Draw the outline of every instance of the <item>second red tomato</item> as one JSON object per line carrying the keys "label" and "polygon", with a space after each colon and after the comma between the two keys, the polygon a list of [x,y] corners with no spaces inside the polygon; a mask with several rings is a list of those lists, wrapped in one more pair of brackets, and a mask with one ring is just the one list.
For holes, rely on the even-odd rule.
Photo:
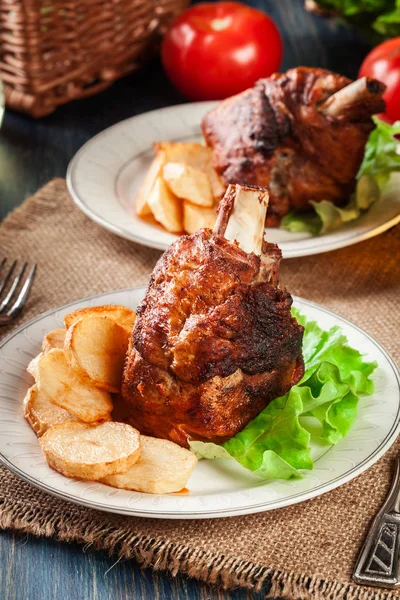
{"label": "second red tomato", "polygon": [[282,44],[279,32],[275,24],[265,13],[236,2],[219,2],[215,4],[208,3],[198,4],[190,8],[177,18],[164,38],[162,49],[162,61],[169,78],[184,95],[193,100],[208,100],[225,98],[252,86],[257,79],[268,76],[278,70],[282,56]]}
{"label": "second red tomato", "polygon": [[383,42],[372,50],[367,56],[362,64],[359,73],[359,77],[365,76],[375,78],[383,82],[387,87],[383,97],[386,104],[386,111],[382,117],[389,122],[393,122],[400,119],[400,36]]}

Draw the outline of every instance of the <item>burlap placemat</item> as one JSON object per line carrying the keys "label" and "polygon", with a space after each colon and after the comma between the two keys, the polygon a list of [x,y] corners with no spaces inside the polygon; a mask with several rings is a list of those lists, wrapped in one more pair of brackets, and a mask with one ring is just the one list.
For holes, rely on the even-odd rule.
{"label": "burlap placemat", "polygon": [[[293,598],[378,599],[400,598],[400,594],[352,585],[351,575],[355,560],[368,526],[387,493],[394,456],[399,449],[397,444],[376,465],[351,482],[318,498],[290,507],[252,516],[196,521],[172,521],[121,517],[83,508],[51,497],[25,483],[3,468],[0,472],[0,527],[21,530],[38,535],[53,536],[60,540],[80,542],[116,552],[123,557],[133,557],[143,564],[230,587],[236,586],[259,587],[265,583],[268,596],[284,596]],[[108,233],[85,217],[72,203],[63,180],[53,180],[5,220],[0,228],[0,255],[37,261],[39,266],[36,282],[23,321],[59,304],[91,294],[146,283],[160,252],[138,246]],[[291,292],[318,302],[351,319],[373,335],[398,359],[400,352],[400,226],[376,238],[342,250],[316,256],[283,261],[282,280]]]}

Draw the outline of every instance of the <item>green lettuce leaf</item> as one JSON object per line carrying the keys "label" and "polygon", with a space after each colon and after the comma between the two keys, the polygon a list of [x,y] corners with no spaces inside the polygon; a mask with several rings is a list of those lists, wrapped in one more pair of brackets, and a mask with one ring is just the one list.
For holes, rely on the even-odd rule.
{"label": "green lettuce leaf", "polygon": [[400,0],[396,0],[396,5],[394,9],[380,16],[374,21],[373,26],[374,30],[386,37],[395,37],[400,35]]}
{"label": "green lettuce leaf", "polygon": [[311,200],[309,202],[313,209],[307,212],[292,211],[281,220],[281,228],[295,233],[302,232],[308,232],[314,235],[322,234],[336,229],[348,222],[356,219],[373,204],[381,199],[381,190],[393,172],[400,171],[400,155],[397,151],[399,142],[393,137],[400,134],[400,122],[390,125],[373,116],[376,127],[371,133],[365,148],[364,158],[357,175],[357,182],[356,189],[346,206],[340,207],[335,206],[332,202],[325,200],[318,202]]}
{"label": "green lettuce leaf", "polygon": [[[400,34],[400,0],[316,0],[317,5],[324,10],[330,11],[352,26],[358,27],[368,34],[376,32],[386,37],[394,37]],[[376,42],[380,41],[377,38]]]}
{"label": "green lettuce leaf", "polygon": [[338,325],[327,331],[320,328],[317,322],[310,320],[296,309],[292,307],[292,314],[304,328],[303,343],[303,356],[305,364],[305,373],[299,385],[306,381],[310,381],[310,377],[317,369],[321,367],[323,362],[327,362],[336,367],[339,371],[336,381],[350,384],[355,393],[373,394],[373,382],[368,379],[377,366],[376,362],[365,362],[361,353],[357,350],[350,347],[345,336]]}
{"label": "green lettuce leaf", "polygon": [[359,351],[350,347],[339,327],[333,327],[328,331],[322,330],[316,322],[309,319],[293,308],[293,314],[304,328],[303,347],[303,355],[305,363],[305,373],[301,381],[285,395],[274,400],[238,434],[220,446],[212,443],[191,442],[190,446],[199,458],[233,458],[246,468],[265,479],[289,479],[302,476],[302,470],[314,468],[309,445],[311,435],[301,417],[311,417],[322,425],[321,439],[333,445],[348,433],[357,415],[359,397],[373,393],[374,386],[370,376],[377,366],[376,362],[366,362]]}
{"label": "green lettuce leaf", "polygon": [[307,232],[313,235],[319,235],[322,231],[322,222],[320,216],[314,211],[301,212],[297,211],[291,211],[281,219],[280,228],[295,233],[300,233]]}
{"label": "green lettuce leaf", "polygon": [[393,136],[400,135],[400,120],[391,125],[376,117],[372,117],[376,127],[371,133],[365,148],[364,157],[356,178],[366,175],[377,178],[381,185],[387,181],[391,173],[395,171],[400,171],[400,155],[398,152],[399,141]]}
{"label": "green lettuce leaf", "polygon": [[368,175],[364,175],[358,180],[355,192],[346,206],[342,207],[335,206],[332,202],[325,200],[319,202],[309,201],[314,210],[305,213],[296,211],[292,211],[282,218],[281,225],[282,228],[292,232],[308,232],[314,235],[325,233],[336,229],[348,222],[357,219],[363,211],[367,210],[373,203],[379,200],[381,192],[377,179]]}
{"label": "green lettuce leaf", "polygon": [[376,18],[376,16],[392,8],[394,4],[394,0],[316,0],[316,2],[320,7],[330,11],[335,11],[339,14],[345,17],[359,17],[364,15],[365,18]]}
{"label": "green lettuce leaf", "polygon": [[245,467],[266,479],[281,478],[285,479],[300,475],[297,469],[313,469],[309,446],[310,434],[299,424],[299,417],[303,409],[300,390],[295,387],[288,394],[275,400],[238,434],[223,444],[224,449],[233,457]]}
{"label": "green lettuce leaf", "polygon": [[201,442],[193,440],[189,442],[190,448],[195,455],[196,455],[198,459],[206,458],[211,459],[232,458],[230,454],[224,449],[222,445],[218,445],[210,442]]}
{"label": "green lettuce leaf", "polygon": [[313,465],[309,447],[310,435],[306,429],[299,424],[299,416],[303,408],[301,397],[302,392],[293,388],[290,392],[283,397],[276,399],[240,432],[235,436],[220,446],[212,443],[206,443],[195,441],[189,442],[191,450],[195,452],[198,458],[206,458],[210,459],[232,457],[245,467],[265,479],[288,479],[301,476],[299,469],[312,469]]}

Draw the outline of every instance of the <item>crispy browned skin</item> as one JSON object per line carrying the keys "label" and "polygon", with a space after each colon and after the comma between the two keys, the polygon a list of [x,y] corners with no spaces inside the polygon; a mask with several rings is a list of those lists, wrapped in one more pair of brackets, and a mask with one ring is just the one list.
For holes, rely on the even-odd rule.
{"label": "crispy browned skin", "polygon": [[299,67],[257,82],[254,87],[221,103],[206,115],[202,122],[203,133],[208,145],[212,147],[214,167],[227,183],[238,183],[268,187],[270,195],[267,224],[271,226],[279,226],[280,219],[292,209],[307,210],[309,201],[327,199],[339,204],[348,198],[355,185],[355,178],[363,157],[365,145],[369,134],[374,126],[370,116],[384,110],[384,103],[381,97],[384,87],[376,81],[377,93],[367,94],[349,111],[337,118],[327,117],[318,109],[329,96],[351,83],[349,79],[322,69]]}
{"label": "crispy browned skin", "polygon": [[301,351],[303,329],[290,315],[292,300],[287,291],[279,288],[276,281],[280,256],[279,248],[271,244],[267,246],[265,260],[253,254],[247,254],[223,237],[205,229],[176,241],[160,259],[155,268],[144,300],[138,310],[132,338],[133,344],[127,360],[122,389],[122,396],[129,412],[129,421],[143,433],[172,440],[186,446],[188,438],[222,442],[236,434],[273,399],[283,394],[302,377],[304,367]]}

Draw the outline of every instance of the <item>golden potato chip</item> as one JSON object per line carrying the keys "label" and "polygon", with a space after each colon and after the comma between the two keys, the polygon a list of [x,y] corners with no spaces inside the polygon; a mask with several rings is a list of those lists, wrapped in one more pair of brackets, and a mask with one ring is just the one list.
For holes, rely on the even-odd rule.
{"label": "golden potato chip", "polygon": [[77,320],[81,319],[84,315],[104,316],[111,319],[127,330],[130,334],[132,331],[136,316],[135,312],[128,308],[120,305],[101,305],[103,306],[86,307],[88,308],[79,309],[69,314],[64,317],[64,324],[67,329],[73,325]]}
{"label": "golden potato chip", "polygon": [[212,229],[215,223],[217,216],[216,208],[206,208],[197,206],[184,200],[183,207],[183,227],[185,232],[191,234],[202,228],[206,227]]}
{"label": "golden potato chip", "polygon": [[177,142],[160,142],[153,145],[156,152],[164,152],[164,158],[165,162],[177,162],[186,164],[194,168],[204,172],[208,175],[210,182],[212,193],[215,199],[219,200],[224,195],[226,187],[212,165],[212,149],[199,143]]}
{"label": "golden potato chip", "polygon": [[91,383],[82,379],[69,362],[63,350],[53,349],[41,357],[38,362],[38,366],[36,383],[39,390],[51,403],[64,409],[76,416],[80,420],[88,423],[109,420],[113,406],[110,394]]}
{"label": "golden potato chip", "polygon": [[181,201],[172,193],[160,175],[156,180],[148,197],[148,203],[155,218],[166,230],[172,233],[176,233],[182,231],[182,214]]}
{"label": "golden potato chip", "polygon": [[152,212],[148,203],[148,197],[157,178],[160,176],[162,167],[165,162],[165,155],[161,150],[153,160],[147,172],[135,199],[135,212],[140,217],[150,216]]}
{"label": "golden potato chip", "polygon": [[162,175],[164,180],[172,192],[178,197],[189,201],[197,205],[205,207],[212,207],[214,202],[209,179],[207,174],[183,163],[169,162],[163,166]]}
{"label": "golden potato chip", "polygon": [[122,374],[130,336],[129,332],[115,321],[105,316],[99,316],[90,312],[85,314],[68,329],[65,341],[64,351],[71,365],[82,379],[87,380],[98,387],[111,392],[117,392],[121,389]]}
{"label": "golden potato chip", "polygon": [[43,356],[44,354],[42,351],[41,353],[31,360],[28,365],[26,371],[35,379],[35,383],[37,380],[39,375],[38,374],[38,366],[39,362]]}
{"label": "golden potato chip", "polygon": [[28,391],[24,399],[23,405],[24,409],[24,415],[34,431],[39,436],[43,435],[47,430],[54,425],[67,422],[78,421],[76,417],[67,411],[51,403],[46,395],[40,392],[35,384]]}
{"label": "golden potato chip", "polygon": [[140,435],[138,431],[129,425],[115,422],[107,422],[97,425],[90,425],[83,423],[66,423],[54,426],[47,430],[39,440],[40,445],[50,466],[64,475],[70,477],[87,480],[97,480],[115,473],[125,471],[132,467],[140,456]]}
{"label": "golden potato chip", "polygon": [[185,487],[191,473],[197,462],[196,456],[190,451],[181,447],[170,441],[141,435],[141,455],[138,461],[127,471],[107,476],[101,479],[102,482],[113,487],[150,493],[161,494],[179,491]]}
{"label": "golden potato chip", "polygon": [[45,353],[49,351],[54,348],[63,349],[66,332],[66,329],[59,328],[51,331],[45,335],[42,344],[42,352]]}

